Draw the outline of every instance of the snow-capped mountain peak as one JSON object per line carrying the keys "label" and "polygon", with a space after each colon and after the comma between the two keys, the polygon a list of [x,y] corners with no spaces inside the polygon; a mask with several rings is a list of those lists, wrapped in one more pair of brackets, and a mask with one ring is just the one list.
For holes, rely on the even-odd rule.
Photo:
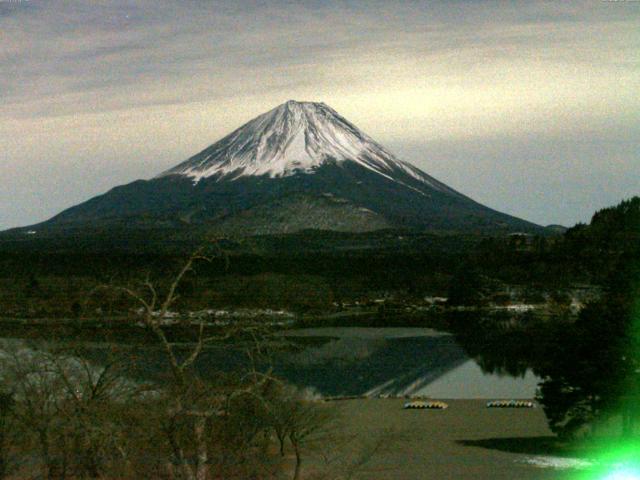
{"label": "snow-capped mountain peak", "polygon": [[324,103],[289,101],[255,118],[198,154],[151,180],[140,180],[115,188],[104,194],[62,212],[44,224],[56,228],[80,228],[94,231],[96,225],[138,228],[195,228],[208,234],[240,236],[283,234],[312,229],[358,232],[398,228],[448,232],[539,231],[537,226],[486,207],[459,193],[408,163],[402,162]]}
{"label": "snow-capped mountain peak", "polygon": [[351,161],[392,180],[393,172],[400,170],[433,187],[439,188],[440,184],[409,164],[397,160],[393,155],[324,103],[300,102],[290,100],[250,121],[208,148],[159,176],[178,175],[190,177],[196,182],[204,178],[215,177],[219,179],[233,180],[245,176],[283,177],[303,172],[311,173],[325,162],[340,162]]}

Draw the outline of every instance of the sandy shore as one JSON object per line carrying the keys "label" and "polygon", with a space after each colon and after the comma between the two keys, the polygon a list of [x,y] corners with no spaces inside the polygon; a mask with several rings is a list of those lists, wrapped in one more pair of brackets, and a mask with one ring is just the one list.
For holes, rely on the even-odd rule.
{"label": "sandy shore", "polygon": [[368,399],[337,402],[344,434],[355,439],[353,444],[364,444],[374,442],[376,438],[386,437],[381,449],[359,474],[357,478],[406,480],[429,479],[516,479],[520,480],[569,478],[572,472],[565,467],[580,464],[579,460],[558,458],[541,454],[539,444],[552,435],[548,428],[542,409],[487,409],[483,400],[447,400],[449,408],[443,411],[427,410],[402,410],[404,399]]}

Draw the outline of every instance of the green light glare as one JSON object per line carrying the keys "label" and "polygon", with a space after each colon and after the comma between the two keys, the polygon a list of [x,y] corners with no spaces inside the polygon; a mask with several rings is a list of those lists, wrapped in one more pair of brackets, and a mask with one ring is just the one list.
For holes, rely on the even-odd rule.
{"label": "green light glare", "polygon": [[[640,480],[640,299],[640,264],[637,250],[632,249],[630,257],[625,257],[628,263],[621,263],[617,271],[620,275],[620,279],[612,285],[612,289],[609,299],[613,311],[624,312],[629,316],[623,319],[625,329],[619,332],[624,336],[620,353],[622,357],[617,366],[624,382],[620,394],[619,404],[610,411],[613,428],[605,432],[606,437],[600,437],[596,434],[577,446],[594,465],[585,470],[573,472],[568,477],[572,480]],[[632,230],[636,236],[640,230],[640,225],[634,224]]]}
{"label": "green light glare", "polygon": [[607,475],[603,480],[640,480],[640,472],[635,469],[631,470],[631,469],[624,468],[613,472]]}
{"label": "green light glare", "polygon": [[640,440],[635,439],[627,441],[620,440],[615,444],[610,443],[601,445],[596,450],[598,453],[594,461],[595,466],[591,468],[576,473],[576,475],[571,476],[571,480],[640,480]]}

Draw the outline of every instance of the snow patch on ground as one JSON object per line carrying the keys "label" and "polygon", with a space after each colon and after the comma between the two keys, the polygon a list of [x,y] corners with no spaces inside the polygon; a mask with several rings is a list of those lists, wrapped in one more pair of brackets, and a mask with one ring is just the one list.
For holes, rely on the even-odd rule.
{"label": "snow patch on ground", "polygon": [[525,464],[541,468],[548,468],[561,470],[570,469],[585,469],[593,466],[593,462],[582,459],[547,456],[533,456],[535,457],[530,457],[517,461],[520,463],[525,463]]}

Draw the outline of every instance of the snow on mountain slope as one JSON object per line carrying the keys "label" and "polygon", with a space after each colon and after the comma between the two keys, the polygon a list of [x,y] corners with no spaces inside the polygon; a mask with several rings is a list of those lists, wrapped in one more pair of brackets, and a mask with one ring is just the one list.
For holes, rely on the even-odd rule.
{"label": "snow on mountain slope", "polygon": [[196,182],[204,178],[215,177],[220,180],[234,180],[244,176],[266,176],[273,178],[289,176],[298,173],[311,173],[325,162],[354,162],[388,179],[402,184],[421,193],[398,178],[398,173],[406,174],[433,189],[455,194],[456,192],[409,164],[396,159],[392,154],[324,103],[298,102],[291,100],[252,120],[208,148],[159,176],[178,175],[190,177]]}

